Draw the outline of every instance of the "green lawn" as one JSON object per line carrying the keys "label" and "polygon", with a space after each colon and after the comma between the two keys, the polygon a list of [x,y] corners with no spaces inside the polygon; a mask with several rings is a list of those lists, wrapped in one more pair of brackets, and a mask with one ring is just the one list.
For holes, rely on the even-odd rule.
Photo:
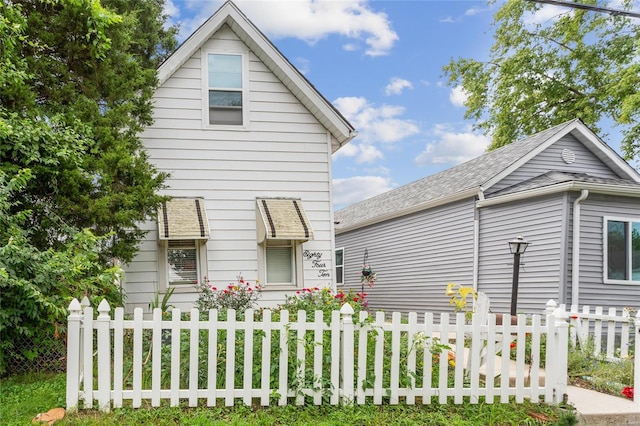
{"label": "green lawn", "polygon": [[[471,404],[453,405],[415,405],[381,406],[369,405],[344,407],[324,406],[251,408],[240,405],[230,408],[221,407],[175,408],[168,407],[135,409],[127,408],[115,410],[107,415],[93,410],[82,410],[78,413],[69,415],[55,425],[121,425],[125,424],[154,425],[321,425],[540,425],[576,425],[576,419],[572,410],[563,410],[541,404],[484,404]],[[61,374],[51,375],[29,375],[12,377],[0,380],[0,424],[5,426],[16,425],[28,425],[36,414],[54,407],[65,407],[65,376]]]}

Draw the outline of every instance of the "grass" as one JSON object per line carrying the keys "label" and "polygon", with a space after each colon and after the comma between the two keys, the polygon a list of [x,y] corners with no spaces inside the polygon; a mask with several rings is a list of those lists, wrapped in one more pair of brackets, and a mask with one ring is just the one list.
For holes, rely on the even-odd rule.
{"label": "grass", "polygon": [[[380,406],[371,405],[337,406],[325,406],[246,407],[240,404],[234,407],[168,407],[132,409],[128,408],[118,409],[106,414],[93,410],[82,410],[77,413],[67,415],[58,425],[120,425],[124,424],[185,425],[267,425],[272,426],[285,425],[575,425],[577,421],[573,411],[545,405],[526,402],[522,404],[448,404]],[[29,424],[35,415],[54,407],[65,407],[65,374],[46,375],[32,374],[4,379],[0,382],[0,424],[7,426]]]}
{"label": "grass", "polygon": [[593,355],[593,342],[589,341],[584,347],[570,348],[568,356],[568,369],[569,383],[578,386],[595,390],[600,392],[622,397],[621,391],[627,386],[633,386],[634,374],[634,362],[632,358],[623,359],[618,362],[613,362],[607,361],[602,357],[597,357]]}

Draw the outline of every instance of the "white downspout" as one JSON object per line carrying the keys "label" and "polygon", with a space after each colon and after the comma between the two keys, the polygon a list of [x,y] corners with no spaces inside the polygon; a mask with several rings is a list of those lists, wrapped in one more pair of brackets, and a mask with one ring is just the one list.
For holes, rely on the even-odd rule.
{"label": "white downspout", "polygon": [[[476,292],[478,291],[479,269],[479,244],[480,222],[480,217],[479,219],[480,211],[476,204],[476,206],[474,213],[474,230],[473,263],[473,287]],[[482,201],[485,199],[482,187],[478,193],[478,200]]]}
{"label": "white downspout", "polygon": [[571,304],[578,305],[579,303],[579,283],[580,275],[579,271],[580,265],[580,216],[580,203],[588,197],[590,191],[583,189],[579,197],[574,201],[573,208],[572,258],[572,281]]}

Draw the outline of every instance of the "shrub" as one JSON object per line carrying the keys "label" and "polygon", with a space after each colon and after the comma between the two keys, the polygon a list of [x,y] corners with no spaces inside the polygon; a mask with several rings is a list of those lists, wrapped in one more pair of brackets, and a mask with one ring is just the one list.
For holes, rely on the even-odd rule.
{"label": "shrub", "polygon": [[224,312],[228,309],[233,309],[242,314],[246,309],[255,308],[256,304],[260,298],[262,288],[257,280],[254,286],[248,281],[246,281],[239,275],[236,284],[230,284],[225,288],[219,289],[210,284],[209,280],[205,278],[203,282],[198,284],[197,288],[201,291],[196,305],[202,313],[211,309],[217,309]]}

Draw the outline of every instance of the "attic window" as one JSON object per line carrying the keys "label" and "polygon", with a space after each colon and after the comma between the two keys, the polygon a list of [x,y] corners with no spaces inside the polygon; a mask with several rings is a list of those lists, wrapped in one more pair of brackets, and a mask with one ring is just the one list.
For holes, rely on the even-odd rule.
{"label": "attic window", "polygon": [[207,55],[208,61],[208,111],[209,124],[220,125],[243,125],[243,89],[242,56],[234,54],[210,54]]}

